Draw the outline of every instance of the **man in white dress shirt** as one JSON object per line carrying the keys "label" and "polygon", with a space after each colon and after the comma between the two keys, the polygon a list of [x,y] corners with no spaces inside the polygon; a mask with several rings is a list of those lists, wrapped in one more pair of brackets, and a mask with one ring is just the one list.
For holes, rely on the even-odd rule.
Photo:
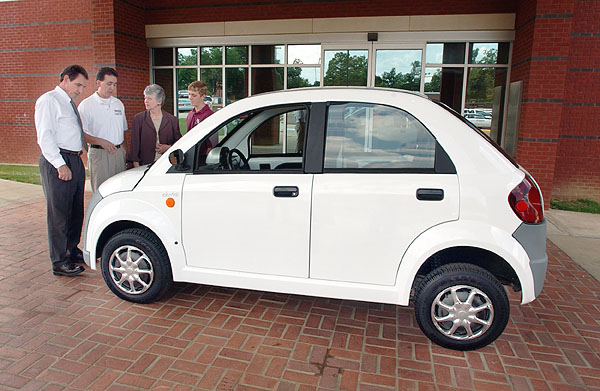
{"label": "man in white dress shirt", "polygon": [[103,67],[98,72],[96,76],[97,91],[89,97],[83,100],[78,107],[81,118],[86,140],[90,145],[90,149],[88,153],[88,164],[90,172],[90,182],[94,193],[102,182],[114,175],[125,170],[126,154],[126,148],[122,147],[124,139],[124,132],[128,127],[122,102],[117,98],[113,96],[116,91],[118,74],[113,68]]}
{"label": "man in white dress shirt", "polygon": [[55,89],[45,93],[35,103],[35,122],[38,143],[42,152],[39,161],[40,176],[47,203],[47,221],[49,250],[53,273],[57,275],[74,276],[84,271],[83,266],[74,264],[83,261],[82,251],[78,248],[83,223],[85,174],[85,170],[80,156],[83,149],[87,149],[78,113],[72,99],[80,95],[86,86],[88,75],[85,69],[77,64],[66,67],[61,73],[59,85]]}

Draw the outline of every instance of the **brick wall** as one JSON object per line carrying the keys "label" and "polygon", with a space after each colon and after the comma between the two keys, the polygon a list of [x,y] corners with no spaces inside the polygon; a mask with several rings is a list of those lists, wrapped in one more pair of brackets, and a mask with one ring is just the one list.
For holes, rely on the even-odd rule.
{"label": "brick wall", "polygon": [[600,201],[600,42],[600,1],[575,1],[572,19],[572,29],[570,33],[565,89],[555,170],[553,198],[562,199],[570,199],[585,198]]}
{"label": "brick wall", "polygon": [[599,127],[600,63],[600,1],[523,0],[518,2],[515,43],[513,53],[511,81],[522,80],[524,84],[520,126],[517,147],[517,160],[532,173],[540,185],[548,206],[550,198],[572,199],[577,198],[587,198],[600,201],[600,172]]}
{"label": "brick wall", "polygon": [[512,63],[511,81],[523,80],[521,116],[518,138],[516,159],[537,179],[546,200],[551,197],[554,178],[554,170],[562,111],[568,54],[569,32],[571,28],[571,9],[567,3],[550,0],[520,0],[518,4],[515,40]]}
{"label": "brick wall", "polygon": [[[39,96],[57,85],[60,72],[67,65],[78,63],[88,70],[92,69],[93,58],[90,2],[81,0],[40,0],[34,1],[0,2],[0,134],[4,143],[0,153],[0,162],[36,163],[40,153],[37,143],[33,117],[35,102]],[[88,87],[84,94],[89,94],[92,89]]]}
{"label": "brick wall", "polygon": [[33,117],[35,102],[39,96],[57,85],[60,72],[67,65],[76,63],[85,67],[89,74],[88,85],[81,100],[96,91],[95,74],[101,66],[111,66],[119,72],[118,95],[125,105],[127,118],[130,125],[134,114],[144,109],[142,91],[149,81],[148,52],[145,39],[144,0],[94,0],[90,1],[54,0],[36,1],[0,2],[0,131],[5,147],[0,150],[0,162],[36,164],[40,153],[37,143]]}
{"label": "brick wall", "polygon": [[[119,74],[117,95],[124,104],[126,115],[130,129],[135,114],[144,110],[143,97],[143,90],[149,82],[149,50],[146,45],[145,32],[144,0],[95,0],[94,3],[98,3],[95,16],[98,26],[93,32],[99,49],[95,52],[95,61],[97,66],[109,66],[115,68]],[[125,144],[129,145],[130,132],[125,133]],[[104,47],[110,45],[110,50],[105,57]]]}

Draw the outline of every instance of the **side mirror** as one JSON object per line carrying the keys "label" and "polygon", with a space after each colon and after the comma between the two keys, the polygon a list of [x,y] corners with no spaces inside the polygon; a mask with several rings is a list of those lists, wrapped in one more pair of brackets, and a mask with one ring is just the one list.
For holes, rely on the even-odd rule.
{"label": "side mirror", "polygon": [[185,165],[185,156],[182,150],[180,149],[176,149],[178,150],[172,151],[169,155],[169,160],[172,166],[175,166],[176,170],[180,171],[184,171],[189,169],[189,166]]}

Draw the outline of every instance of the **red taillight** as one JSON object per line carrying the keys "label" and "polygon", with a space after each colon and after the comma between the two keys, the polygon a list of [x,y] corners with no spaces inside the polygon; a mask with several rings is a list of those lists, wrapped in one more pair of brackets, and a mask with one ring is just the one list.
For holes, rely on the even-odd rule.
{"label": "red taillight", "polygon": [[526,175],[522,182],[512,190],[508,197],[509,203],[514,212],[523,222],[535,224],[543,221],[543,210],[540,192],[536,185],[530,177]]}

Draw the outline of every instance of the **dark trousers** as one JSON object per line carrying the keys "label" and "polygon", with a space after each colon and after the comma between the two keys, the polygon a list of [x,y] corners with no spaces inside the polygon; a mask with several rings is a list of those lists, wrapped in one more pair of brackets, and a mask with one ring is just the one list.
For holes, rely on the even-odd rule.
{"label": "dark trousers", "polygon": [[85,170],[79,155],[60,152],[62,156],[72,173],[72,179],[68,181],[59,180],[57,169],[41,155],[39,161],[40,176],[47,203],[47,224],[50,259],[54,267],[70,262],[67,254],[75,253],[80,240],[84,215],[84,202]]}

